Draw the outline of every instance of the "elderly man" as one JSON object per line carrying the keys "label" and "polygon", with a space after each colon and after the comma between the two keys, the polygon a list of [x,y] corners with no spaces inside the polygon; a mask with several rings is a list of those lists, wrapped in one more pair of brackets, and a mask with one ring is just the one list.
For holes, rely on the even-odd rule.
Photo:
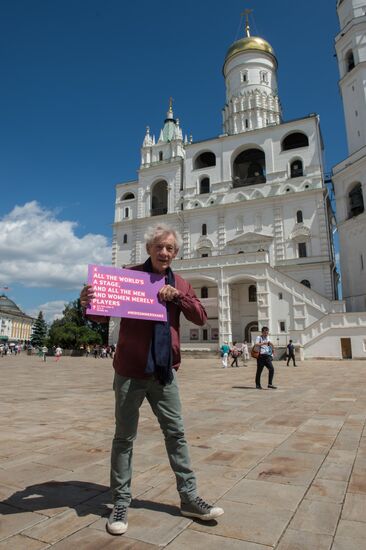
{"label": "elderly man", "polygon": [[[181,312],[190,321],[199,326],[204,325],[207,319],[206,313],[189,283],[171,270],[170,265],[177,254],[181,243],[181,237],[175,230],[163,223],[149,229],[145,236],[147,252],[150,258],[142,265],[131,268],[165,275],[165,284],[159,292],[159,299],[166,302],[167,312],[167,323],[130,319],[121,319],[119,338],[113,364],[115,370],[114,385],[116,405],[115,410],[116,428],[112,446],[111,463],[111,485],[114,507],[107,523],[107,530],[112,534],[119,535],[125,533],[128,527],[127,514],[131,499],[132,454],[133,442],[136,438],[140,406],[146,397],[159,423],[165,438],[165,444],[171,467],[176,477],[177,489],[180,495],[182,515],[208,521],[224,514],[223,509],[211,506],[198,496],[195,476],[191,468],[187,443],[185,438],[176,373],[180,365],[180,350],[179,317]],[[81,306],[85,307],[90,303],[93,297],[92,287],[86,285],[80,295]],[[108,318],[93,317],[92,319],[107,322]]]}

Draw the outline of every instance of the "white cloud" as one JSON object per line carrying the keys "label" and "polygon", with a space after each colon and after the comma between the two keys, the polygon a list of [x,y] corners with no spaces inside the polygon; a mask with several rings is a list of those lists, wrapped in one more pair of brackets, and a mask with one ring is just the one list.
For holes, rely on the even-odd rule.
{"label": "white cloud", "polygon": [[16,283],[29,287],[55,287],[67,289],[78,289],[86,280],[88,263],[111,264],[111,249],[105,236],[97,234],[88,234],[80,238],[75,235],[76,222],[58,220],[53,212],[41,207],[38,202],[32,201],[21,206],[17,206],[8,214],[0,219],[0,279],[10,285]]}
{"label": "white cloud", "polygon": [[57,300],[44,303],[31,310],[28,314],[35,318],[37,318],[40,311],[42,311],[44,317],[47,323],[51,323],[57,319],[62,318],[62,313],[66,306],[69,302],[65,300]]}

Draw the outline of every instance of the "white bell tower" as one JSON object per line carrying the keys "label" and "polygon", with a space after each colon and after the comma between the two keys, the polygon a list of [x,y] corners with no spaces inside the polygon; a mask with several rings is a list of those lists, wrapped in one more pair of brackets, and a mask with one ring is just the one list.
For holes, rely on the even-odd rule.
{"label": "white bell tower", "polygon": [[340,249],[340,258],[343,296],[348,311],[366,311],[366,214],[365,210],[366,196],[366,0],[337,0],[337,10],[341,29],[335,40],[335,46],[338,60],[340,77],[339,86],[343,101],[348,147],[348,157],[333,168],[333,179],[335,191]]}
{"label": "white bell tower", "polygon": [[244,38],[238,40],[231,45],[226,55],[223,70],[226,87],[226,102],[223,112],[223,132],[231,135],[261,128],[281,122],[281,109],[278,96],[277,83],[277,60],[270,44],[264,39],[250,35],[248,15],[253,10],[245,10],[246,21]]}
{"label": "white bell tower", "polygon": [[366,0],[338,0],[337,9],[341,30],[336,38],[335,45],[338,61],[340,77],[339,84],[343,102],[345,117],[347,136],[349,155],[366,145],[366,91],[365,87],[366,77]]}

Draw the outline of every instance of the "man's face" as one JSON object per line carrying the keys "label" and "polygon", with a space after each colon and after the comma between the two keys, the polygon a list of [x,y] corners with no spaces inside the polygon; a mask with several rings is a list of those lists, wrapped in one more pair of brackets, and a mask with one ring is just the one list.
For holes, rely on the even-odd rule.
{"label": "man's face", "polygon": [[268,337],[269,333],[269,332],[268,330],[264,330],[263,332],[262,330],[262,335],[264,338]]}
{"label": "man's face", "polygon": [[176,256],[178,252],[175,239],[172,234],[166,234],[157,238],[151,245],[147,245],[147,251],[151,258],[153,269],[155,273],[164,274],[166,270],[171,264],[173,260]]}

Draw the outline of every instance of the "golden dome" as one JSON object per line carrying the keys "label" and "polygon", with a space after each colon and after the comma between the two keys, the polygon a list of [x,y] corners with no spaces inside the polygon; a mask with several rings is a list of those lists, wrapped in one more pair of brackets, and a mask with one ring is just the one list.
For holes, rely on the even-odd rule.
{"label": "golden dome", "polygon": [[274,51],[271,45],[265,40],[259,37],[251,36],[245,36],[247,37],[238,40],[232,44],[228,50],[225,58],[225,62],[234,55],[241,52],[254,50],[258,51],[262,51],[270,54],[275,57]]}

